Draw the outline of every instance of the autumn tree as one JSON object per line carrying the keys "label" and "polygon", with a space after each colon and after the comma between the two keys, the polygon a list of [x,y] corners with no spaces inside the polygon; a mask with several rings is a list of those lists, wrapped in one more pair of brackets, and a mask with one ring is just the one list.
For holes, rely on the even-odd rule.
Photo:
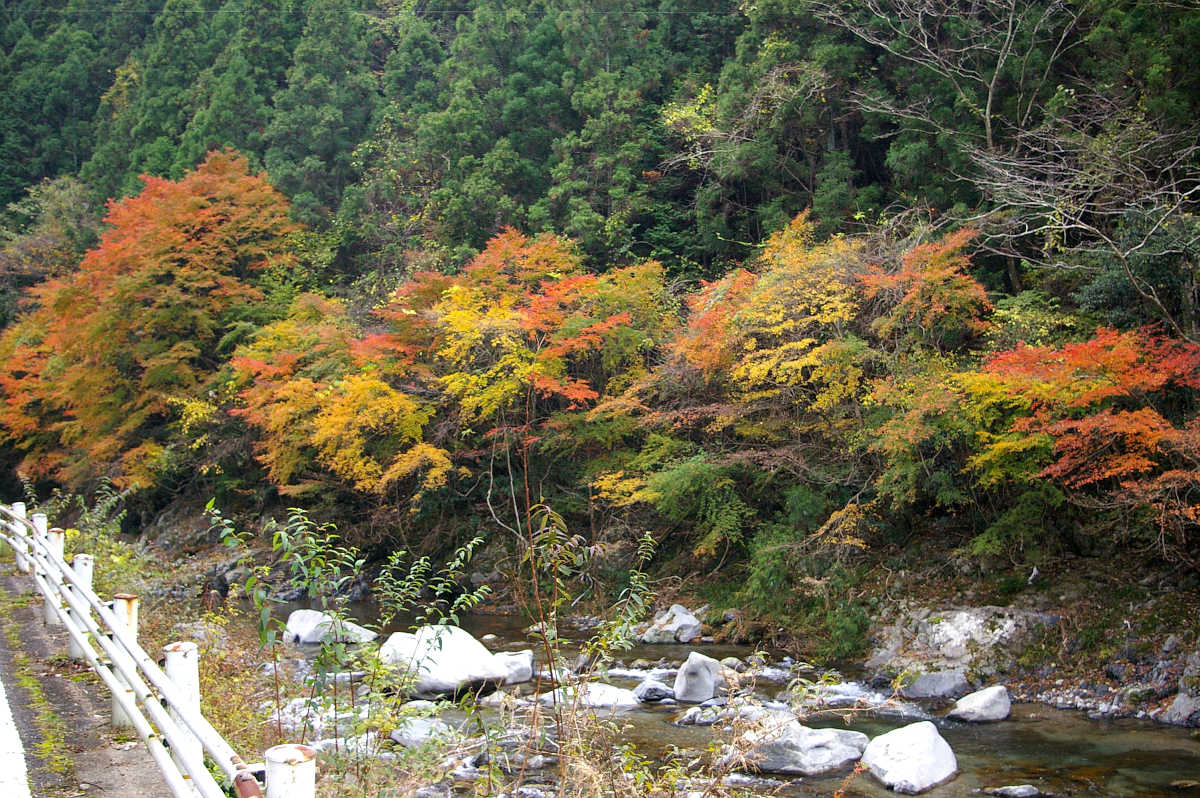
{"label": "autumn tree", "polygon": [[350,320],[342,302],[307,293],[297,298],[288,316],[259,330],[253,341],[238,349],[232,361],[240,404],[231,411],[257,429],[256,456],[267,469],[269,479],[282,495],[324,498],[340,487],[366,495],[393,496],[398,483],[412,488],[402,502],[414,506],[424,491],[442,485],[451,466],[446,452],[424,442],[425,425],[435,413],[435,405],[396,388],[397,371],[384,367],[370,356],[379,350],[359,346],[360,330]]}
{"label": "autumn tree", "polygon": [[[614,270],[599,276],[584,272],[578,251],[567,241],[547,233],[531,238],[511,229],[496,235],[457,277],[423,272],[401,287],[393,301],[380,312],[391,328],[362,342],[394,370],[413,374],[443,395],[458,430],[460,454],[468,463],[492,452],[513,459],[501,466],[519,489],[509,497],[519,509],[536,501],[533,484],[549,475],[530,476],[552,438],[579,454],[587,435],[571,443],[558,434],[605,392],[618,391],[648,370],[656,347],[671,327],[671,304],[664,287],[662,267],[653,261]],[[505,516],[523,524],[523,508]]]}
{"label": "autumn tree", "polygon": [[1057,483],[1082,505],[1151,509],[1155,540],[1164,553],[1200,567],[1195,548],[1196,527],[1200,521],[1200,487],[1193,468],[1198,456],[1196,391],[1200,388],[1200,346],[1168,338],[1151,329],[1120,332],[1102,328],[1090,339],[1056,348],[1021,346],[992,356],[984,371],[1027,405],[1027,412],[1016,415],[1007,434],[996,439],[976,457],[978,463],[995,463],[1020,439],[1042,440],[1048,454],[1037,476]]}
{"label": "autumn tree", "polygon": [[6,368],[0,383],[5,398],[3,424],[7,436],[27,452],[24,466],[33,474],[52,474],[73,484],[106,474],[125,484],[153,485],[157,473],[170,468],[174,455],[171,426],[179,401],[206,395],[229,346],[226,336],[264,294],[255,284],[261,271],[284,261],[284,237],[296,228],[287,220],[287,202],[263,177],[250,174],[245,159],[229,151],[212,153],[198,169],[176,182],[146,176],[140,195],[111,204],[100,244],[86,255],[77,271],[46,281],[30,289],[26,314],[1,339]]}

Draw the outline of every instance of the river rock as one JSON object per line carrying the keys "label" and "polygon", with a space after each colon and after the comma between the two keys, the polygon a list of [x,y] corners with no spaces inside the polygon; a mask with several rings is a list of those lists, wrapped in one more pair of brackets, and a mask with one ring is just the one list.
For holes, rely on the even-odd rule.
{"label": "river rock", "polygon": [[674,680],[675,699],[679,701],[693,703],[700,703],[713,698],[716,694],[717,678],[722,665],[716,660],[693,650],[679,669]]}
{"label": "river rock", "polygon": [[912,699],[953,698],[964,695],[970,690],[970,685],[967,680],[965,671],[961,669],[954,669],[920,673],[910,682],[901,687],[899,692],[902,697]]}
{"label": "river rock", "polygon": [[474,690],[489,685],[499,685],[508,678],[509,669],[505,662],[489,651],[469,633],[459,627],[444,625],[421,626],[415,633],[393,633],[380,648],[379,657],[386,664],[403,668],[413,680],[411,691],[418,697],[430,698],[453,694],[464,689]]}
{"label": "river rock", "polygon": [[335,618],[327,613],[309,609],[301,609],[292,612],[289,616],[286,625],[284,638],[287,643],[308,645],[331,641],[359,644],[371,641],[376,638],[376,633],[350,621]]}
{"label": "river rock", "polygon": [[1163,722],[1175,725],[1188,726],[1200,726],[1200,649],[1189,656],[1179,681],[1179,690],[1175,698],[1158,719]]}
{"label": "river rock", "polygon": [[746,752],[745,757],[751,767],[761,772],[809,776],[816,776],[839,770],[857,761],[868,744],[868,736],[859,732],[833,728],[815,729],[804,726],[796,720],[783,723],[768,721],[762,728],[748,730],[740,737],[738,748]]}
{"label": "river rock", "polygon": [[423,717],[408,717],[397,720],[397,726],[390,733],[390,737],[396,744],[408,748],[420,747],[433,739],[447,737],[453,733],[453,728],[447,723],[437,718]]}
{"label": "river rock", "polygon": [[908,610],[890,624],[874,626],[871,631],[876,646],[866,664],[869,670],[886,678],[914,667],[922,671],[965,670],[986,677],[1014,668],[1017,659],[1038,630],[1057,623],[1057,616],[1007,607],[984,606],[980,607],[933,610],[926,608]]}
{"label": "river rock", "polygon": [[886,733],[871,740],[863,751],[862,761],[875,778],[894,791],[904,794],[918,794],[947,781],[957,773],[957,763],[955,755],[931,721],[921,721]]}
{"label": "river rock", "polygon": [[675,693],[673,689],[657,679],[647,678],[633,688],[634,695],[641,701],[645,703],[657,702],[667,699],[675,699]]}
{"label": "river rock", "polygon": [[695,615],[681,605],[675,603],[666,611],[659,614],[641,636],[642,643],[656,644],[680,642],[685,643],[690,642],[700,636],[701,630],[701,623]]}
{"label": "river rock", "polygon": [[633,691],[600,682],[586,682],[576,685],[562,687],[550,692],[539,695],[538,700],[545,705],[578,703],[579,706],[597,708],[628,709],[638,706],[640,702]]}
{"label": "river rock", "polygon": [[515,652],[499,652],[493,655],[507,670],[507,675],[504,681],[505,684],[517,684],[532,681],[534,668],[534,655],[532,649],[527,649]]}
{"label": "river rock", "polygon": [[1009,716],[1011,709],[1011,702],[1008,690],[1004,685],[995,685],[967,695],[959,699],[946,717],[972,722],[992,722],[1004,720]]}
{"label": "river rock", "polygon": [[1036,786],[1025,784],[1027,785],[1015,785],[984,789],[983,793],[1000,798],[1037,798],[1043,794]]}

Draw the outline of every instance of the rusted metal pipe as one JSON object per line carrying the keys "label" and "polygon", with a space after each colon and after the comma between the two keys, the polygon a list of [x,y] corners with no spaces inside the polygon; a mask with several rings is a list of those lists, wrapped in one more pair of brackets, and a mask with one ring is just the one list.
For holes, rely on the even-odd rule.
{"label": "rusted metal pipe", "polygon": [[263,798],[263,793],[261,787],[256,779],[250,771],[246,770],[238,773],[233,780],[233,784],[235,792],[239,798]]}

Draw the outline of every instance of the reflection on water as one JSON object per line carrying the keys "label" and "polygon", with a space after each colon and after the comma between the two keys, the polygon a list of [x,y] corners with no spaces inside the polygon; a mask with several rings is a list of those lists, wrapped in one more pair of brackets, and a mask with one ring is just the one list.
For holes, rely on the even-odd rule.
{"label": "reflection on water", "polygon": [[[1171,788],[1172,781],[1200,780],[1200,742],[1188,731],[1136,720],[1092,721],[1079,712],[1055,710],[1042,705],[1017,705],[1010,720],[990,725],[938,720],[939,729],[957,756],[960,773],[953,781],[924,794],[933,798],[974,798],[985,788],[1029,783],[1048,794],[1154,798],[1200,795],[1200,790]],[[670,723],[680,707],[648,705],[613,717],[622,727],[621,737],[649,757],[662,758],[675,748],[690,752],[703,751],[714,738],[711,727],[676,727]],[[496,635],[501,650],[538,648],[525,632],[529,622],[516,615],[472,615],[462,618],[462,626],[477,637]],[[638,645],[618,655],[627,663],[639,658],[681,660],[694,649],[719,659],[728,656],[745,658],[754,652],[751,647],[732,645]],[[845,773],[828,777],[791,780],[781,794],[795,796],[828,796],[843,785]],[[809,726],[844,726],[873,736],[903,725],[904,721],[851,715],[844,720],[825,718]],[[845,796],[895,796],[864,774],[851,782]],[[568,626],[561,630],[566,656],[573,655],[587,635]],[[369,603],[351,606],[351,614],[361,622],[374,622],[375,610]],[[759,686],[763,695],[773,698],[783,685],[769,684]],[[637,680],[613,678],[616,685],[631,688]],[[278,614],[283,618],[300,604],[280,606]],[[407,630],[407,623],[398,622],[385,632]]]}

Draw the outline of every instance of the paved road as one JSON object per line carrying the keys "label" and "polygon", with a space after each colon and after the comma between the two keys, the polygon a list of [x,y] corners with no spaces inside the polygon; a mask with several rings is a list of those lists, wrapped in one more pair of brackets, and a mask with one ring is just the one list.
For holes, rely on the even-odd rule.
{"label": "paved road", "polygon": [[0,794],[8,798],[29,798],[30,792],[28,777],[23,748],[8,702],[2,678],[0,681]]}

